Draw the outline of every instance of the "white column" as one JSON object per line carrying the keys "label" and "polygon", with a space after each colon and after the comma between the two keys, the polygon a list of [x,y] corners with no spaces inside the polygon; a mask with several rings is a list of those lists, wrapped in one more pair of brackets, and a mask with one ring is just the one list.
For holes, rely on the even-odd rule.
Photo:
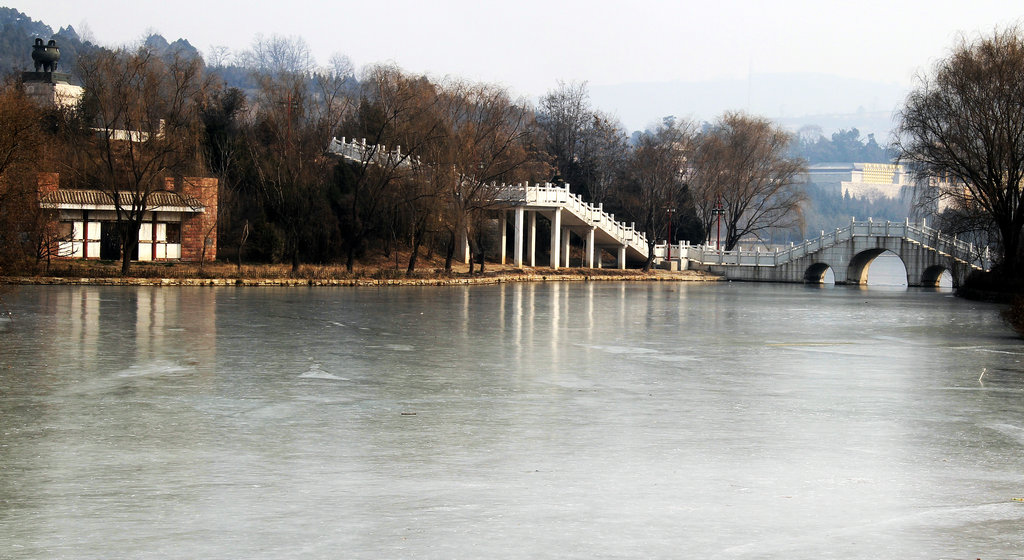
{"label": "white column", "polygon": [[603,267],[603,253],[604,253],[601,249],[597,249],[596,252],[596,265],[599,269]]}
{"label": "white column", "polygon": [[524,235],[524,207],[517,207],[514,212],[514,266],[521,268],[523,265]]}
{"label": "white column", "polygon": [[626,245],[621,245],[618,250],[618,263],[619,269],[625,269],[626,267],[625,258],[626,260]]}
{"label": "white column", "polygon": [[562,228],[561,241],[561,249],[560,254],[562,261],[562,266],[568,268],[570,265],[570,236],[571,232],[569,228]]}
{"label": "white column", "polygon": [[499,212],[500,226],[500,264],[506,264],[507,240],[507,211],[503,210]]}
{"label": "white column", "polygon": [[536,241],[537,237],[536,233],[537,215],[537,211],[531,211],[529,214],[528,227],[527,231],[528,235],[528,241],[527,246],[529,259],[529,267],[536,267]]}
{"label": "white column", "polygon": [[562,228],[561,225],[561,208],[557,208],[552,212],[551,227],[550,267],[557,269],[560,263],[559,253],[561,245],[560,236]]}
{"label": "white column", "polygon": [[585,265],[588,268],[594,268],[595,236],[595,228],[591,227],[588,231],[586,236]]}

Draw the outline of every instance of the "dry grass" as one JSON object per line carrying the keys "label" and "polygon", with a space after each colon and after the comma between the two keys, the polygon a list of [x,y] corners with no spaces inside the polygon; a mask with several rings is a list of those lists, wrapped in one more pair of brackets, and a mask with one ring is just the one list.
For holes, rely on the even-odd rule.
{"label": "dry grass", "polygon": [[[444,271],[444,258],[437,254],[419,257],[417,271],[406,275],[408,252],[392,253],[388,257],[380,253],[367,256],[349,273],[342,264],[304,264],[294,274],[289,264],[245,264],[239,267],[232,263],[220,261],[206,263],[201,267],[196,263],[164,262],[133,262],[128,277],[121,278],[119,262],[108,261],[56,260],[47,268],[42,264],[31,270],[0,270],[0,277],[7,276],[7,282],[28,283],[49,283],[46,278],[55,278],[57,283],[68,281],[79,283],[122,283],[137,279],[149,282],[161,279],[182,280],[190,284],[204,280],[220,283],[241,284],[258,284],[265,280],[274,285],[302,283],[326,285],[349,284],[356,285],[386,283],[407,284],[489,283],[511,281],[554,280],[682,280],[689,281],[718,279],[705,274],[689,272],[675,273],[657,270],[646,273],[636,269],[622,270],[608,268],[590,269],[573,267],[554,269],[545,267],[517,268],[511,265],[488,262],[482,275],[477,266],[470,277],[468,264],[454,263],[451,272]],[[572,262],[577,266],[581,256],[574,255]]]}
{"label": "dry grass", "polygon": [[[413,274],[406,274],[405,269],[407,255],[398,254],[397,267],[394,253],[390,258],[379,257],[358,263],[350,273],[341,264],[304,264],[294,274],[289,264],[246,264],[239,267],[234,264],[223,262],[206,263],[201,267],[196,263],[162,262],[136,262],[132,264],[128,278],[234,279],[255,280],[267,279],[338,280],[373,279],[380,280],[458,278],[468,277],[468,264],[454,263],[451,272],[444,271],[442,258],[421,258],[418,268]],[[591,276],[632,278],[656,276],[656,272],[646,273],[636,270],[561,268],[517,268],[509,264],[487,263],[483,275],[476,268],[473,276],[479,278],[497,278],[507,276],[545,278],[565,276]],[[60,260],[52,262],[48,269],[41,266],[34,270],[23,270],[10,276],[23,276],[69,278],[120,278],[120,263],[111,261]]]}

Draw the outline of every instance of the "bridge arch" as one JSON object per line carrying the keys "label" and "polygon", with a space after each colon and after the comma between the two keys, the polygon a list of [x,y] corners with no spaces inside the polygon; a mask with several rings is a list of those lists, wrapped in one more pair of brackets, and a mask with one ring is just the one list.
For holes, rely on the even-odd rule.
{"label": "bridge arch", "polygon": [[953,277],[953,272],[944,266],[940,265],[934,265],[925,269],[921,278],[921,286],[936,287],[940,286],[941,280],[944,273],[948,273],[952,282]]}
{"label": "bridge arch", "polygon": [[824,284],[826,279],[827,273],[832,269],[827,263],[817,262],[808,267],[804,274],[804,281],[807,283],[820,284]]}
{"label": "bridge arch", "polygon": [[[853,256],[848,266],[847,273],[847,282],[852,284],[863,285],[867,285],[870,267],[874,260],[884,253],[888,252],[894,257],[899,259],[904,268],[904,272],[908,270],[906,264],[899,255],[885,248],[872,248],[860,252]],[[909,276],[906,279],[909,286]]]}

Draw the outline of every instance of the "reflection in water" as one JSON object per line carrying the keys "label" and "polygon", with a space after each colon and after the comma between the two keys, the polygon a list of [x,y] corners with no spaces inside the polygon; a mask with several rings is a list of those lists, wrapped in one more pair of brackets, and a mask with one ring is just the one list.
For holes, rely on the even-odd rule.
{"label": "reflection in water", "polygon": [[550,283],[488,286],[359,289],[301,288],[24,288],[8,301],[16,316],[1,332],[5,350],[0,356],[0,548],[13,557],[327,557],[504,557],[677,557],[680,551],[736,558],[815,557],[825,549],[837,557],[1011,557],[1017,553],[1024,511],[1015,504],[1024,457],[1024,354],[999,320],[995,308],[924,290],[726,283],[712,284]]}

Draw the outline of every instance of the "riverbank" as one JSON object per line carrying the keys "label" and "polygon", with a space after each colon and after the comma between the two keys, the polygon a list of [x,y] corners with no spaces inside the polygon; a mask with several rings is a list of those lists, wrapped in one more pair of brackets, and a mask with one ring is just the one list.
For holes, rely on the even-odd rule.
{"label": "riverbank", "polygon": [[125,277],[118,276],[116,265],[101,263],[68,263],[42,274],[0,277],[0,283],[18,285],[116,285],[139,286],[423,286],[490,284],[521,282],[587,281],[702,282],[721,281],[721,277],[698,271],[684,271],[672,272],[660,270],[645,272],[636,270],[561,268],[517,268],[506,265],[488,265],[485,273],[469,275],[467,265],[456,266],[450,274],[440,269],[430,269],[408,275],[397,269],[360,269],[350,273],[340,267],[304,265],[296,274],[283,265],[252,265],[240,267],[220,263],[208,264],[201,268],[188,264],[139,263],[132,266],[132,275]]}

